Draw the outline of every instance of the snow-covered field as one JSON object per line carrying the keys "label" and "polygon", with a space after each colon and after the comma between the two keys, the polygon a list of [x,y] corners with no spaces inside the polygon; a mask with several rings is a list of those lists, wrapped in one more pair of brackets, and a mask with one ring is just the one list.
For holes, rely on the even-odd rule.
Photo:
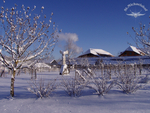
{"label": "snow-covered field", "polygon": [[[42,99],[35,97],[37,96],[31,93],[25,89],[29,86],[28,82],[30,81],[30,75],[21,73],[21,75],[16,77],[15,82],[15,97],[11,98],[9,94],[10,90],[10,76],[8,75],[5,77],[0,78],[0,113],[150,113],[150,83],[145,85],[145,87],[132,94],[127,94],[123,93],[120,89],[118,89],[115,87],[111,89],[108,93],[103,96],[99,96],[95,94],[94,95],[94,90],[90,89],[84,89],[80,97],[69,97],[63,89],[58,89],[53,92],[50,96],[51,97],[43,98]],[[62,79],[62,76],[58,74],[60,73],[58,72],[42,72],[38,73],[38,78],[44,78],[46,81],[57,78],[58,80]],[[73,76],[74,72],[73,72],[69,75],[65,75],[65,77]]]}

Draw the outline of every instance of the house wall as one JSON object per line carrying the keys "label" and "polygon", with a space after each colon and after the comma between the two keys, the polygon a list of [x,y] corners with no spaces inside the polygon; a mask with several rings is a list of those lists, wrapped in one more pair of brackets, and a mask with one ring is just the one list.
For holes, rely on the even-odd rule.
{"label": "house wall", "polygon": [[96,57],[114,57],[110,55],[107,55],[99,54],[99,56],[98,56],[91,54],[85,54],[87,55],[82,55],[78,57],[81,58],[87,58],[91,57],[89,58]]}
{"label": "house wall", "polygon": [[121,56],[143,56],[139,54],[138,54],[133,51],[126,51],[122,53],[118,56],[120,57]]}

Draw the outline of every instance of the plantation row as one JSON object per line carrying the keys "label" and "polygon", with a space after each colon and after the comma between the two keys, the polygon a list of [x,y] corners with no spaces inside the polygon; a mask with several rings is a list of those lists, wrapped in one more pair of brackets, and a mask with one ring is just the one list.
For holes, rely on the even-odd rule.
{"label": "plantation row", "polygon": [[87,67],[80,70],[75,70],[74,73],[76,74],[69,76],[71,75],[64,75],[66,76],[61,75],[56,79],[52,79],[47,83],[45,82],[43,78],[37,79],[32,79],[29,83],[30,85],[31,86],[26,89],[38,97],[42,98],[43,97],[48,97],[54,90],[58,89],[62,89],[67,92],[68,95],[71,96],[80,96],[82,91],[86,88],[93,89],[97,95],[104,95],[114,87],[119,87],[123,92],[128,94],[136,91],[139,89],[143,88],[143,86],[146,85],[142,83],[148,83],[149,79],[148,74],[148,68],[143,68],[136,65],[119,65],[113,66],[100,64],[97,68],[89,68]]}

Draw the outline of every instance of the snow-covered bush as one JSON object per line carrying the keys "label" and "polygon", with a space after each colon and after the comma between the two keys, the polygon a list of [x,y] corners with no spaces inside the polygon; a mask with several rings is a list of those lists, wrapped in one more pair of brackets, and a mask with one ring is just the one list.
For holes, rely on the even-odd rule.
{"label": "snow-covered bush", "polygon": [[85,78],[92,78],[96,75],[95,74],[92,69],[90,69],[89,67],[85,69],[82,69],[82,75],[85,76],[87,77]]}
{"label": "snow-covered bush", "polygon": [[97,77],[93,78],[93,81],[89,83],[91,84],[88,85],[88,87],[94,89],[96,92],[96,94],[104,96],[102,95],[106,94],[109,90],[110,91],[113,86],[115,81],[112,81],[108,78],[104,76],[100,77]]}
{"label": "snow-covered bush", "polygon": [[34,94],[38,97],[43,98],[43,97],[47,97],[56,89],[57,85],[54,83],[56,83],[56,79],[49,81],[51,82],[45,83],[45,82],[42,78],[38,80],[34,80],[32,79],[29,84],[30,84],[30,87],[27,88],[27,90]]}
{"label": "snow-covered bush", "polygon": [[106,66],[103,65],[105,64],[101,64],[95,71],[96,71],[94,76],[89,80],[89,83],[87,87],[94,89],[98,95],[103,95],[107,93],[113,86],[115,82],[114,80],[111,80],[111,72],[109,67],[108,69],[108,65]]}
{"label": "snow-covered bush", "polygon": [[120,65],[122,64],[118,65],[117,76],[117,80],[116,84],[120,87],[119,88],[123,90],[123,92],[128,93],[126,94],[134,92],[141,88],[143,86],[139,84],[139,82],[141,79],[141,78],[137,72],[137,66],[135,65],[126,65],[128,64]]}
{"label": "snow-covered bush", "polygon": [[91,65],[89,64],[88,59],[83,59],[79,62],[81,62],[81,67],[82,67],[80,71],[82,72],[80,73],[79,74],[79,70],[76,70],[77,73],[78,71],[78,76],[79,76],[77,80],[81,82],[79,83],[84,83],[85,87],[87,87],[91,89],[94,89],[98,95],[103,95],[109,91],[113,86],[115,81],[111,80],[112,66],[111,64],[107,64],[107,65],[103,63],[103,60],[98,60],[95,65]]}
{"label": "snow-covered bush", "polygon": [[74,78],[65,79],[64,77],[62,80],[62,84],[61,85],[65,91],[66,91],[69,96],[75,96],[73,97],[80,96],[81,95],[81,91],[84,89],[87,84],[87,81],[86,80],[77,69],[76,72],[74,73],[76,73]]}
{"label": "snow-covered bush", "polygon": [[[87,81],[87,77],[83,74],[83,71],[82,74],[79,70],[75,70],[75,78],[78,83],[83,84]],[[83,68],[83,70],[84,70],[84,69]]]}
{"label": "snow-covered bush", "polygon": [[146,74],[145,77],[141,78],[140,82],[138,83],[148,83],[150,80],[149,74]]}

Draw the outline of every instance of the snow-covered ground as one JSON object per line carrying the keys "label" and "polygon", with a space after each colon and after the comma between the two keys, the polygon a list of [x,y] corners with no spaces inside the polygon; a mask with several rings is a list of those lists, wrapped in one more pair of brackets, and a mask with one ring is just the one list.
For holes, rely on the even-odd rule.
{"label": "snow-covered ground", "polygon": [[[8,75],[5,77],[0,78],[0,113],[150,113],[150,84],[146,84],[144,88],[139,90],[136,92],[131,94],[127,94],[123,93],[120,89],[118,89],[115,87],[108,92],[108,93],[103,96],[99,96],[95,94],[94,95],[94,90],[90,89],[84,89],[80,97],[71,97],[66,94],[66,92],[62,89],[58,89],[53,92],[50,96],[51,97],[43,98],[42,99],[35,97],[37,96],[31,93],[25,89],[29,86],[28,82],[30,81],[30,75],[21,73],[21,75],[16,77],[15,82],[15,96],[16,97],[12,98],[9,96],[10,88],[10,76]],[[46,81],[57,78],[58,80],[62,79],[62,75],[59,75],[59,72],[41,72],[38,74],[38,78],[44,78]],[[70,75],[66,75],[63,77],[68,77],[73,76],[74,72],[73,71]]]}

